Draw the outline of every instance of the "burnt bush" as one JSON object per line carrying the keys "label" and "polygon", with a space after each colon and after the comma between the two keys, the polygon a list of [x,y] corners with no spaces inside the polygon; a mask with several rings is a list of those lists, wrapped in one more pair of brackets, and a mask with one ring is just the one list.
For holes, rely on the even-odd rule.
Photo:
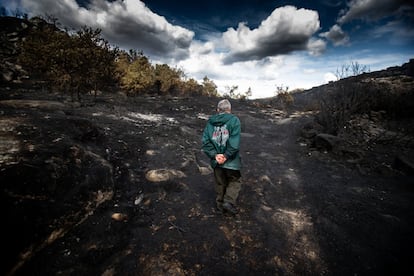
{"label": "burnt bush", "polygon": [[340,129],[344,127],[346,122],[350,120],[353,115],[369,114],[372,111],[385,111],[388,117],[394,119],[398,119],[410,117],[414,116],[414,94],[410,88],[412,83],[405,80],[405,84],[398,86],[395,85],[396,80],[381,79],[359,80],[355,78],[351,78],[345,81],[338,82],[330,86],[326,87],[324,93],[321,93],[321,97],[319,101],[319,112],[316,117],[318,123],[324,127],[326,132],[336,135]]}

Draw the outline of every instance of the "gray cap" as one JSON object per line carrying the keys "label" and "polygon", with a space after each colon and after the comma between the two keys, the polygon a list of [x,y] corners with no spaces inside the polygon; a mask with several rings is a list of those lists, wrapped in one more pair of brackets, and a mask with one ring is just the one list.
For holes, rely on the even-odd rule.
{"label": "gray cap", "polygon": [[224,99],[220,101],[219,101],[217,105],[217,110],[220,112],[231,111],[231,104],[229,100],[225,99]]}

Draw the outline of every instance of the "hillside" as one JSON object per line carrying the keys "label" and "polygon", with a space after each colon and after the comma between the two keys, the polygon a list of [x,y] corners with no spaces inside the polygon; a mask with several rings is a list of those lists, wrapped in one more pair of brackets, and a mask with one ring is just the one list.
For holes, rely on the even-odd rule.
{"label": "hillside", "polygon": [[[127,97],[120,93],[101,95],[96,102],[85,98],[82,104],[71,102],[67,96],[39,90],[3,85],[0,92],[0,176],[3,219],[2,252],[5,257],[1,273],[11,275],[302,275],[386,275],[412,271],[414,217],[413,178],[409,159],[413,151],[412,118],[401,119],[398,124],[385,116],[378,120],[371,116],[354,118],[352,125],[358,125],[365,136],[346,136],[372,138],[379,134],[373,130],[392,128],[392,140],[368,140],[370,146],[357,140],[347,143],[342,140],[331,150],[315,144],[315,110],[292,107],[288,112],[276,108],[268,101],[233,101],[234,113],[240,117],[242,124],[243,187],[239,203],[240,213],[235,217],[227,217],[215,212],[213,180],[206,157],[200,151],[201,133],[209,115],[213,113],[218,99],[205,97],[161,97],[149,96]],[[406,81],[404,87],[413,83]]]}

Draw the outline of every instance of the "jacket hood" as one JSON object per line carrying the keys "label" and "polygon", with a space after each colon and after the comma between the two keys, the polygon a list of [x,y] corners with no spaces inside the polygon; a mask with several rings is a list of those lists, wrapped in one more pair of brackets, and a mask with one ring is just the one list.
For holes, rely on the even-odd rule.
{"label": "jacket hood", "polygon": [[211,124],[214,126],[219,126],[223,125],[228,122],[228,121],[234,117],[234,115],[230,113],[219,113],[221,114],[216,114],[210,117],[209,122]]}

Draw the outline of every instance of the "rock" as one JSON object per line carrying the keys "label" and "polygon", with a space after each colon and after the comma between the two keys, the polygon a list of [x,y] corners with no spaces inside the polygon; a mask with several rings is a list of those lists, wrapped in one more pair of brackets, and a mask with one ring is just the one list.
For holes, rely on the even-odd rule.
{"label": "rock", "polygon": [[209,167],[200,166],[199,168],[198,166],[198,169],[201,175],[207,175],[212,173],[214,171]]}
{"label": "rock", "polygon": [[300,132],[301,137],[308,139],[315,137],[318,133],[317,130],[313,129],[302,129]]}
{"label": "rock", "polygon": [[118,221],[124,221],[128,220],[128,216],[126,214],[122,213],[113,213],[111,217],[113,220]]}
{"label": "rock", "polygon": [[303,127],[300,132],[300,136],[304,138],[309,139],[313,138],[319,133],[322,131],[323,127],[319,124],[315,122],[307,122]]}
{"label": "rock", "polygon": [[335,149],[342,141],[342,139],[337,136],[325,133],[319,133],[321,134],[317,134],[314,140],[314,146],[320,150],[324,150],[331,151]]}
{"label": "rock", "polygon": [[181,171],[173,169],[155,169],[147,172],[145,176],[148,181],[153,182],[160,182],[170,180],[176,178],[181,178],[186,177],[185,173]]}

